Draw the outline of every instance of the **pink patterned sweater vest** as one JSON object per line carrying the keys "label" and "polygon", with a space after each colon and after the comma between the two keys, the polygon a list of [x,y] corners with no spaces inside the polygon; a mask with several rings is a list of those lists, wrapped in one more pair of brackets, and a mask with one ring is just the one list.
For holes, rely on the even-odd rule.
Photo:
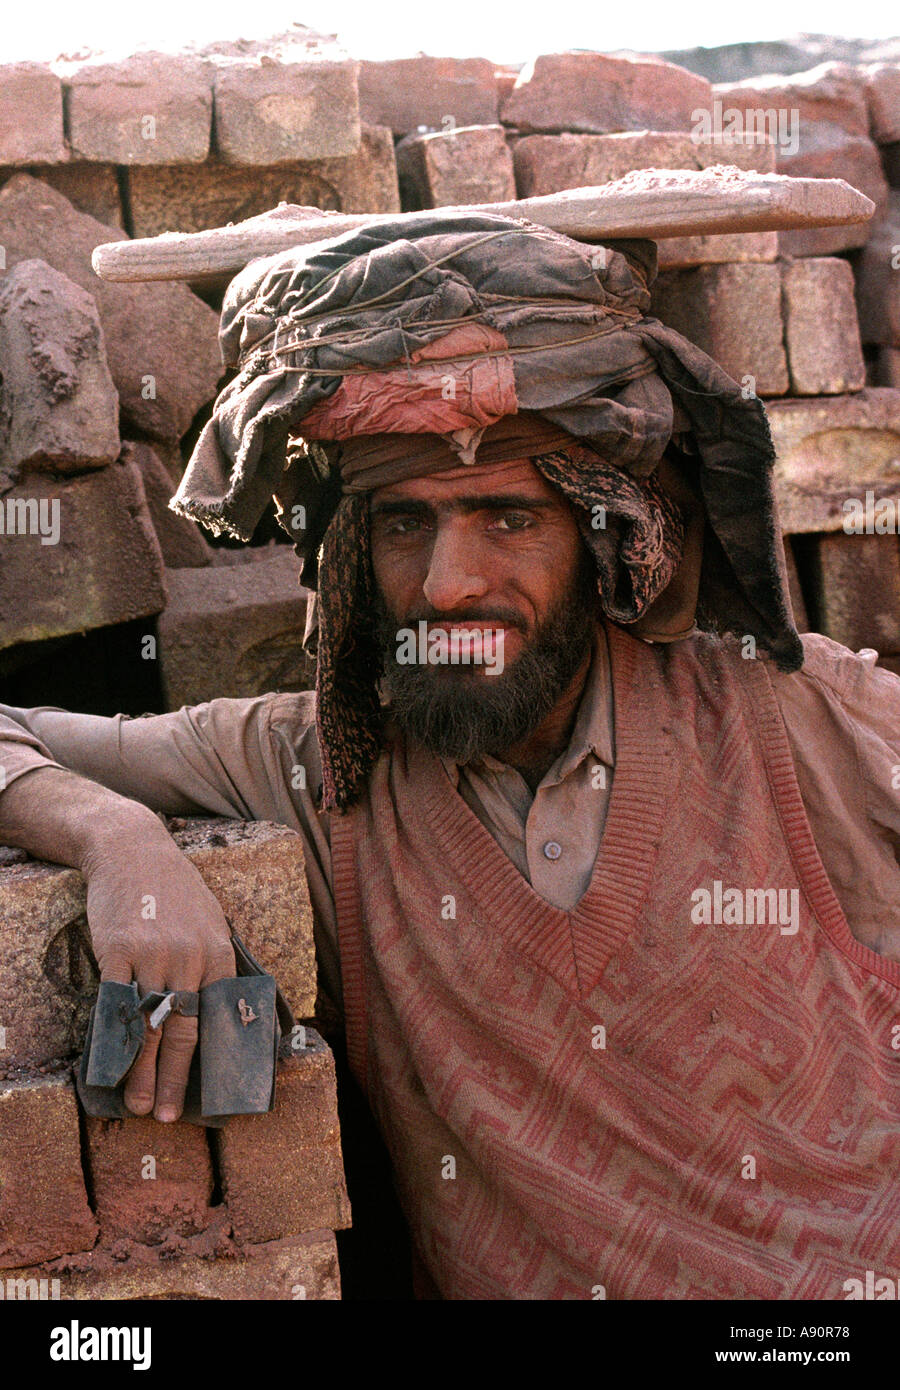
{"label": "pink patterned sweater vest", "polygon": [[[900,967],[853,939],[813,842],[768,665],[708,639],[651,647],[608,625],[616,717],[616,766],[606,827],[590,887],[572,912],[556,909],[535,893],[449,783],[438,758],[401,740],[383,754],[357,807],[333,822],[334,870],[350,1060],[369,1097],[392,1156],[398,1190],[423,1261],[444,1297],[460,1299],[842,1299],[846,1279],[900,1275],[900,1050]],[[713,922],[703,921],[697,890],[707,889]]]}

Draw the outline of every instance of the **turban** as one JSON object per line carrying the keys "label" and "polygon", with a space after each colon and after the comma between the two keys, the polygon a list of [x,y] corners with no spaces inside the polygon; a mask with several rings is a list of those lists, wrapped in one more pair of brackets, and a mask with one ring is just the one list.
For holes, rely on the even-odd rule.
{"label": "turban", "polygon": [[786,671],[802,665],[802,647],[792,619],[771,478],[774,451],[764,408],[697,347],[647,314],[656,259],[654,243],[636,241],[586,245],[527,222],[481,214],[435,211],[397,221],[386,218],[334,239],[253,262],[228,286],[219,337],[224,361],[239,371],[218,397],[171,506],[211,528],[247,540],[272,496],[302,562],[301,581],[318,593],[317,710],[327,808],[349,806],[381,747],[378,656],[372,635],[375,600],[368,534],[368,494],[390,482],[464,466],[529,457],[548,482],[566,495],[597,568],[600,603],[610,617],[651,640],[674,640],[696,629],[749,635]]}

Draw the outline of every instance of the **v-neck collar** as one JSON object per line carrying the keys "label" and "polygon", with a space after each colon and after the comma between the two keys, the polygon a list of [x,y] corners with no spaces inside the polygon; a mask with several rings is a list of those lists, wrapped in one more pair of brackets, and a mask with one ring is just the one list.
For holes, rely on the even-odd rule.
{"label": "v-neck collar", "polygon": [[437,851],[451,863],[465,865],[466,879],[479,900],[503,904],[498,923],[507,940],[572,994],[584,998],[596,987],[608,963],[634,929],[645,897],[661,839],[664,818],[678,773],[673,738],[655,716],[653,697],[660,678],[652,662],[640,662],[641,681],[637,681],[639,641],[610,623],[607,628],[616,723],[616,766],[605,829],[590,882],[580,901],[569,911],[555,907],[534,890],[460,795],[456,794],[440,760],[417,743],[408,749],[410,774],[423,790],[425,817]]}

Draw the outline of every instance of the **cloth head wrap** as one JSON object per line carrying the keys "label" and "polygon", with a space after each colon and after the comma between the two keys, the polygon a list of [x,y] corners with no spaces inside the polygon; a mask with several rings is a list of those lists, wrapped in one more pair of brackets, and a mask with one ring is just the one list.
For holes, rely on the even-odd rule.
{"label": "cloth head wrap", "polygon": [[317,710],[326,808],[350,805],[382,746],[368,517],[369,493],[392,482],[458,467],[526,457],[568,498],[598,571],[599,602],[608,616],[651,640],[678,640],[696,628],[749,635],[787,671],[802,665],[802,647],[792,619],[770,475],[774,453],[764,409],[701,350],[647,315],[656,247],[640,241],[587,246],[529,223],[483,215],[433,212],[397,223],[387,219],[324,244],[294,249],[249,265],[228,287],[220,334],[224,361],[241,369],[217,400],[172,503],[173,510],[247,541],[271,496],[302,560],[301,582],[318,590]]}

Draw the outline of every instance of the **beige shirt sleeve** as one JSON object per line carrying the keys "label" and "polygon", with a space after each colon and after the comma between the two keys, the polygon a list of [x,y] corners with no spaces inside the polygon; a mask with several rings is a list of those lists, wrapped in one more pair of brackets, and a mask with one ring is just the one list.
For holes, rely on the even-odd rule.
{"label": "beige shirt sleeve", "polygon": [[321,766],[316,735],[313,691],[242,699],[219,699],[166,714],[131,718],[121,715],[110,718],[74,713],[53,707],[22,709],[0,705],[0,768],[6,768],[6,785],[41,766],[66,768],[153,809],[171,815],[207,814],[250,820],[272,821],[289,826],[302,835],[315,924],[322,986],[336,1008],[341,1008],[341,995],[336,923],[332,889],[328,817],[316,808],[321,786]]}
{"label": "beige shirt sleeve", "polygon": [[855,937],[875,951],[900,961],[900,678],[819,634],[804,635],[805,663],[800,673],[776,677],[776,690],[792,750],[800,790],[822,862]]}

